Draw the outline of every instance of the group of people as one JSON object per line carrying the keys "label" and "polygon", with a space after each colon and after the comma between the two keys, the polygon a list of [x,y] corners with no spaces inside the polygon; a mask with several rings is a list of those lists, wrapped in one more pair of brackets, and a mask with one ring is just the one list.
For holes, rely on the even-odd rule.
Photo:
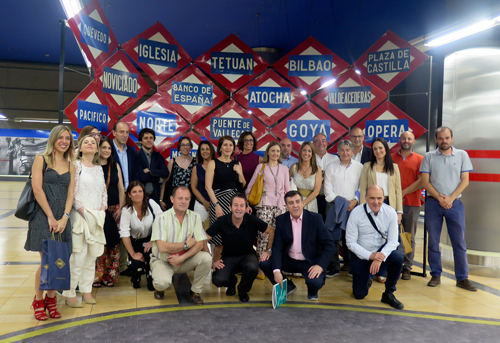
{"label": "group of people", "polygon": [[[381,301],[397,309],[405,307],[394,296],[399,278],[410,280],[414,253],[402,254],[398,251],[400,230],[412,233],[411,246],[415,251],[415,236],[421,204],[421,187],[425,188],[428,195],[426,210],[429,238],[429,261],[432,272],[428,286],[438,287],[442,270],[439,243],[443,219],[445,217],[454,252],[457,286],[470,291],[477,290],[469,281],[464,234],[465,230],[464,209],[459,197],[467,185],[472,165],[466,152],[452,147],[453,133],[449,127],[439,127],[434,134],[438,149],[421,156],[413,151],[415,136],[410,132],[401,133],[399,151],[391,155],[386,140],[375,138],[370,148],[365,146],[363,130],[357,127],[350,130],[350,139],[338,142],[336,156],[327,152],[328,138],[320,132],[312,141],[302,143],[297,158],[291,156],[292,142],[287,138],[268,144],[263,158],[256,153],[257,141],[251,131],[244,132],[236,142],[230,135],[221,137],[216,148],[208,140],[200,143],[195,157],[190,155],[194,145],[188,137],[181,137],[177,143],[179,155],[168,162],[153,148],[156,136],[154,130],[146,128],[139,133],[140,151],[127,146],[130,127],[120,120],[113,128],[114,140],[102,135],[94,126],[81,129],[76,150],[70,129],[60,124],[52,130],[44,153],[36,157],[32,169],[32,183],[37,205],[29,226],[25,250],[41,252],[42,241],[54,233],[67,243],[70,255],[71,287],[63,293],[67,306],[83,307],[76,293],[77,287],[84,303],[93,304],[92,287],[113,287],[120,274],[130,276],[133,288],[139,288],[144,273],[148,290],[153,291],[156,299],[162,300],[174,274],[195,271],[189,296],[194,304],[204,304],[201,294],[204,281],[211,271],[214,285],[227,288],[227,296],[237,295],[242,302],[249,301],[249,293],[256,278],[267,278],[276,285],[291,275],[303,275],[310,300],[317,300],[326,279],[346,271],[353,277],[353,294],[356,299],[365,298],[374,279],[386,285]],[[40,267],[36,274],[34,308],[36,319],[59,318],[55,291],[40,292]],[[263,184],[259,203],[251,207],[247,198],[262,177]],[[288,295],[297,289],[292,280],[287,279]],[[242,272],[239,285],[235,274]]]}

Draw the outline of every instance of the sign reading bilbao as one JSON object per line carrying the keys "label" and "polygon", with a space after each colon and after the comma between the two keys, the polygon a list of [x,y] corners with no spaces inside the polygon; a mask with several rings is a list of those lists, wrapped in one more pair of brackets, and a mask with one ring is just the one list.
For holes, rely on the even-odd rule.
{"label": "sign reading bilbao", "polygon": [[347,68],[350,65],[331,51],[313,37],[309,37],[289,53],[276,62],[273,66],[276,70],[300,88],[305,90],[310,94],[320,88],[321,84],[334,77]]}
{"label": "sign reading bilbao", "polygon": [[392,32],[388,31],[354,63],[355,70],[357,69],[369,80],[386,92],[390,91],[426,60],[428,56]]}
{"label": "sign reading bilbao", "polygon": [[307,98],[281,76],[270,68],[235,93],[232,98],[246,108],[251,109],[253,115],[257,117],[267,125],[271,126],[289,113],[300,104],[305,102]]}
{"label": "sign reading bilbao", "polygon": [[159,87],[158,91],[165,99],[171,103],[172,108],[190,123],[194,123],[219,106],[224,101],[229,97],[217,86],[195,65],[190,65],[178,74]]}
{"label": "sign reading bilbao", "polygon": [[231,136],[237,141],[240,135],[245,131],[249,131],[253,132],[257,140],[267,132],[267,128],[249,113],[240,105],[234,101],[229,101],[221,107],[213,112],[210,116],[204,119],[195,125],[195,130],[205,137],[209,138],[212,143],[216,145],[220,137],[227,135]]}
{"label": "sign reading bilbao", "polygon": [[101,6],[98,0],[92,0],[77,14],[67,21],[73,33],[85,55],[90,62],[93,68],[98,68],[115,50],[118,46],[118,42],[113,32]]}
{"label": "sign reading bilbao", "polygon": [[197,59],[194,61],[198,66],[229,90],[230,92],[234,92],[266,69],[269,65],[264,59],[233,34],[231,34]]}
{"label": "sign reading bilbao", "polygon": [[386,93],[362,76],[357,74],[353,69],[349,69],[337,77],[337,80],[330,87],[322,89],[313,99],[320,106],[337,120],[347,127],[351,127],[384,101],[387,97]]}
{"label": "sign reading bilbao", "polygon": [[159,85],[191,62],[191,58],[175,39],[161,23],[157,23],[122,45],[122,47],[125,51],[154,82]]}
{"label": "sign reading bilbao", "polygon": [[145,80],[133,65],[124,52],[120,50],[111,56],[100,68],[96,70],[95,79],[100,86],[103,93],[105,93],[105,97],[111,108],[120,116],[151,89]]}
{"label": "sign reading bilbao", "polygon": [[92,125],[98,128],[98,130],[105,133],[111,131],[117,119],[112,110],[107,106],[107,102],[99,88],[98,84],[94,81],[89,84],[70,104],[64,111],[67,117],[79,133],[82,128],[88,125]]}

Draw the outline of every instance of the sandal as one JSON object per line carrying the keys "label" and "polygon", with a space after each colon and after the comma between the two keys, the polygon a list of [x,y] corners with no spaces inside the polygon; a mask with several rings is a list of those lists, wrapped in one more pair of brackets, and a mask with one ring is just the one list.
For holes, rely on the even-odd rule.
{"label": "sandal", "polygon": [[108,287],[114,287],[114,282],[112,281],[104,281],[103,279],[102,284],[103,286]]}
{"label": "sandal", "polygon": [[42,321],[46,321],[48,318],[45,308],[44,300],[36,300],[36,296],[35,296],[31,307],[34,311],[34,315],[36,320]]}
{"label": "sandal", "polygon": [[101,282],[94,282],[92,285],[92,287],[96,288],[100,288],[102,286]]}
{"label": "sandal", "polygon": [[61,315],[57,309],[57,299],[55,296],[52,298],[51,298],[46,295],[44,300],[45,310],[46,308],[49,312],[49,316],[54,319],[61,318]]}

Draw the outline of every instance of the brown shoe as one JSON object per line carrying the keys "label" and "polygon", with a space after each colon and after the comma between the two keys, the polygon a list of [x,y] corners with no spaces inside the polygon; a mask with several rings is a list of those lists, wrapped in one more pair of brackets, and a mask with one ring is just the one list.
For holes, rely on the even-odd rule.
{"label": "brown shoe", "polygon": [[405,268],[403,268],[401,279],[404,280],[411,280],[411,273],[409,269]]}
{"label": "brown shoe", "polygon": [[154,291],[154,298],[158,300],[163,300],[164,298],[164,291]]}
{"label": "brown shoe", "polygon": [[464,279],[459,282],[456,283],[456,286],[464,289],[470,291],[477,291],[477,287],[473,286],[470,282],[469,279]]}
{"label": "brown shoe", "polygon": [[191,291],[189,292],[190,300],[196,305],[203,305],[204,302],[203,301],[200,294],[199,293],[195,293]]}
{"label": "brown shoe", "polygon": [[436,276],[432,276],[430,281],[428,282],[427,286],[432,287],[438,287],[436,286],[440,285],[441,281],[440,282],[440,277]]}

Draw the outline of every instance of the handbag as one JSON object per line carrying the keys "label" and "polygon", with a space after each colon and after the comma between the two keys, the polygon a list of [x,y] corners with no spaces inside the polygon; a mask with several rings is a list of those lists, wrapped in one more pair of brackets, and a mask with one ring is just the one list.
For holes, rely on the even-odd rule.
{"label": "handbag", "polygon": [[403,227],[401,224],[400,236],[400,240],[402,243],[404,247],[404,250],[405,254],[409,254],[409,253],[413,252],[413,250],[411,244],[411,237],[412,237],[411,233],[407,232],[405,232]]}
{"label": "handbag", "polygon": [[261,200],[263,191],[264,183],[264,174],[265,164],[263,164],[261,169],[249,194],[248,199],[249,203],[251,206],[255,206],[259,204]]}
{"label": "handbag", "polygon": [[52,239],[44,239],[42,243],[42,257],[40,283],[40,290],[70,290],[70,262],[69,264],[70,255],[67,243],[61,241],[61,235],[59,234],[56,241],[54,233],[52,233]]}
{"label": "handbag", "polygon": [[[30,220],[35,210],[36,206],[36,200],[33,192],[32,183],[32,175],[30,171],[29,177],[21,193],[20,197],[18,201],[16,210],[14,215],[18,218],[26,221]],[[43,164],[42,175],[43,175],[47,166],[44,158]]]}

